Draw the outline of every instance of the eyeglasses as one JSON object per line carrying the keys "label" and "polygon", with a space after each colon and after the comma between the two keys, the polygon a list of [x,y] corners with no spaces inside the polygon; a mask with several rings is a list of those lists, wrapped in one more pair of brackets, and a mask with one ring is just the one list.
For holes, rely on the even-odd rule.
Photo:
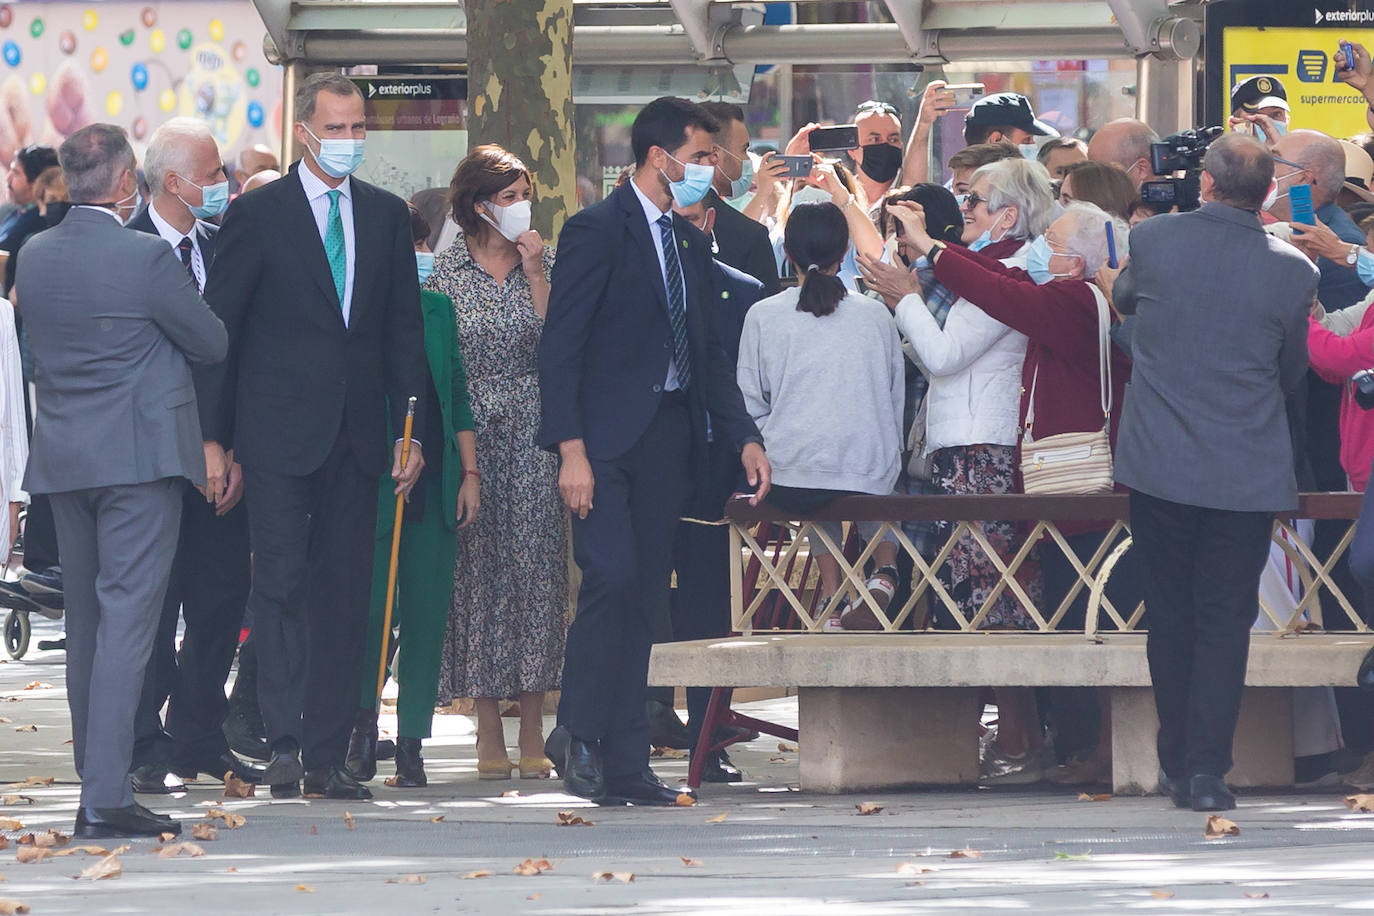
{"label": "eyeglasses", "polygon": [[980,204],[987,204],[988,200],[976,192],[970,191],[962,196],[961,208],[970,213]]}
{"label": "eyeglasses", "polygon": [[868,100],[857,106],[855,112],[856,116],[875,112],[899,117],[899,110],[891,104],[874,100]]}

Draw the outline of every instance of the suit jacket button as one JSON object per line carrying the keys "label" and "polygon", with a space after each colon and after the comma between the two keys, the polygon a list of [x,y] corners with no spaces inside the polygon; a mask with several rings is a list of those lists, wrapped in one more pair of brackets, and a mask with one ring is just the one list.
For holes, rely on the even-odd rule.
{"label": "suit jacket button", "polygon": [[662,385],[658,384],[655,384],[652,386],[652,390],[654,393],[658,393],[662,391]]}

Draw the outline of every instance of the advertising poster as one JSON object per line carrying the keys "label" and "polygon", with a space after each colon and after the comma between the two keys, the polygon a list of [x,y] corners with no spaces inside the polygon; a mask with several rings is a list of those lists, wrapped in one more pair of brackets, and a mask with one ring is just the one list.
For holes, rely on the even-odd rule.
{"label": "advertising poster", "polygon": [[427,75],[414,77],[394,76],[362,77],[353,78],[364,98],[367,133],[366,158],[357,175],[408,200],[422,189],[448,186],[455,168],[467,152],[466,107],[467,82],[465,77]]}
{"label": "advertising poster", "polygon": [[1365,117],[1366,104],[1362,95],[1336,79],[1333,57],[1342,36],[1368,44],[1368,37],[1354,32],[1348,36],[1333,28],[1250,28],[1233,26],[1225,29],[1223,36],[1227,97],[1236,84],[1256,75],[1274,76],[1283,84],[1292,110],[1291,127],[1315,129],[1336,137],[1346,137],[1369,130]]}

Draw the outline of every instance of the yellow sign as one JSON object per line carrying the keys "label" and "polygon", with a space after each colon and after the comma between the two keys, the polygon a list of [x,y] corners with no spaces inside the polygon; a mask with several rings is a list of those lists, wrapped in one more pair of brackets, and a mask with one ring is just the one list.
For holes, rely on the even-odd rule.
{"label": "yellow sign", "polygon": [[1337,137],[1347,137],[1370,130],[1365,118],[1366,102],[1360,93],[1335,79],[1333,56],[1343,36],[1357,41],[1359,37],[1328,28],[1271,28],[1229,27],[1224,30],[1223,51],[1226,79],[1225,94],[1228,107],[1231,88],[1257,74],[1275,78],[1284,86],[1291,111],[1290,127],[1316,129]]}

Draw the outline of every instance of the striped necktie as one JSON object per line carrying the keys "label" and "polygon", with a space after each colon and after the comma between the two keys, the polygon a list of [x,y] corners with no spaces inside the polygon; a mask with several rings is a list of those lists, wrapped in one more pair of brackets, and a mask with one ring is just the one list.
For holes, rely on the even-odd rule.
{"label": "striped necktie", "polygon": [[683,278],[680,263],[674,242],[671,214],[664,214],[656,221],[659,227],[665,264],[670,320],[673,339],[674,356],[680,389],[686,390],[691,383],[692,373],[686,322]]}

